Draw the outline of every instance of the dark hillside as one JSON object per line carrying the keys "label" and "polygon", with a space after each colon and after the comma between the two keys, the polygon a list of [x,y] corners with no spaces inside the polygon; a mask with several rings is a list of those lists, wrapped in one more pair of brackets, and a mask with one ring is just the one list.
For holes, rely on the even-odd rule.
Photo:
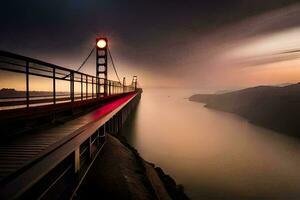
{"label": "dark hillside", "polygon": [[300,137],[300,83],[296,84],[290,85],[284,87],[264,86],[260,86],[241,90],[223,94],[205,95],[200,94],[191,96],[189,100],[193,101],[205,103],[206,107],[220,110],[237,114],[248,119],[249,121],[258,125],[291,135]]}

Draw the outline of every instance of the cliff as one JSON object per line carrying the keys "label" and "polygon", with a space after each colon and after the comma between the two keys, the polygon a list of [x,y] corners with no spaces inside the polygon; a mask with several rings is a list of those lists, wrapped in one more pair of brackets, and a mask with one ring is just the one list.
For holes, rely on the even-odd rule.
{"label": "cliff", "polygon": [[299,121],[300,117],[300,83],[282,87],[268,86],[260,86],[222,94],[200,94],[191,96],[188,100],[205,103],[206,107],[237,114],[247,119],[253,123],[276,131],[294,136],[300,137],[300,125]]}

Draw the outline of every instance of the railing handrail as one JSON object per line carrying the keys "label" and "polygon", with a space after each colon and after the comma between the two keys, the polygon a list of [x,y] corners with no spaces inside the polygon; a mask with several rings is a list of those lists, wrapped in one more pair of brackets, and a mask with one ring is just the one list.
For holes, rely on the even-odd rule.
{"label": "railing handrail", "polygon": [[[53,81],[52,91],[44,91],[47,92],[51,92],[53,97],[53,103],[56,104],[56,97],[60,96],[55,94],[58,92],[56,80],[61,80],[70,82],[70,88],[66,91],[60,91],[69,93],[71,102],[74,102],[75,90],[75,83],[80,83],[81,100],[88,99],[88,94],[92,94],[92,98],[98,98],[102,96],[110,95],[114,94],[125,93],[136,90],[136,88],[132,85],[125,86],[121,83],[117,81],[107,80],[103,78],[98,77],[53,64],[36,59],[28,57],[5,51],[0,50],[0,64],[2,63],[4,65],[0,65],[0,70],[9,71],[15,73],[20,73],[26,75],[26,80],[25,84],[26,88],[25,92],[26,104],[25,104],[28,108],[31,103],[30,98],[35,97],[30,95],[30,90],[29,85],[31,85],[31,78],[28,76],[37,76],[52,79]],[[83,89],[83,85],[85,85],[85,92]],[[88,89],[90,85],[92,88]],[[83,92],[85,94],[83,97]]]}
{"label": "railing handrail", "polygon": [[[84,73],[68,68],[64,67],[54,64],[43,61],[33,58],[28,57],[13,53],[1,50],[0,51],[0,56],[12,57],[13,58],[26,61],[37,64],[46,66],[51,68],[55,68],[60,70],[67,71],[82,75],[87,76],[93,78],[97,78],[96,76],[91,75]],[[108,81],[116,82],[118,81],[109,80]],[[98,78],[100,79],[105,79],[103,78]]]}
{"label": "railing handrail", "polygon": [[50,63],[33,58],[28,57],[13,53],[1,50],[0,51],[0,55],[1,55],[18,59],[42,65],[52,68],[54,67],[61,70],[72,72],[80,74],[87,76],[96,78],[97,77],[87,74],[77,71],[73,70],[72,69],[60,66]]}

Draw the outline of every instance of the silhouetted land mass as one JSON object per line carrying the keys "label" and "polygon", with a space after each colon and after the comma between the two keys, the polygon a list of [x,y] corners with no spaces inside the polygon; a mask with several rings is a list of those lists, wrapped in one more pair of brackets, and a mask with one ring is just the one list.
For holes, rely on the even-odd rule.
{"label": "silhouetted land mass", "polygon": [[[17,98],[26,97],[26,91],[19,91],[13,88],[4,88],[0,89],[0,98]],[[31,97],[40,96],[51,96],[54,94],[50,91],[30,91],[29,94]],[[57,95],[67,95],[70,93],[66,92],[56,92]]]}
{"label": "silhouetted land mass", "polygon": [[206,107],[237,114],[249,120],[250,122],[276,131],[294,136],[300,137],[300,125],[299,121],[300,117],[300,83],[281,87],[275,86],[260,86],[236,91],[223,94],[199,94],[191,96],[188,100],[205,103]]}

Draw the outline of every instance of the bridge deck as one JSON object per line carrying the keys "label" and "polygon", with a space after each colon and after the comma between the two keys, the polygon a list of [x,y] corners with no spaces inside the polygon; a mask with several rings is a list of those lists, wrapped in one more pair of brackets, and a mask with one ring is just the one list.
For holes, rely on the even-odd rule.
{"label": "bridge deck", "polygon": [[126,95],[111,102],[109,102],[89,113],[73,120],[67,122],[56,127],[30,134],[21,136],[7,144],[0,145],[0,181],[4,181],[8,178],[15,175],[18,172],[33,164],[38,160],[49,153],[65,143],[67,141],[76,136],[85,130],[89,125],[98,120],[104,117],[108,114],[112,112],[117,108],[129,101],[135,94],[131,93]]}

